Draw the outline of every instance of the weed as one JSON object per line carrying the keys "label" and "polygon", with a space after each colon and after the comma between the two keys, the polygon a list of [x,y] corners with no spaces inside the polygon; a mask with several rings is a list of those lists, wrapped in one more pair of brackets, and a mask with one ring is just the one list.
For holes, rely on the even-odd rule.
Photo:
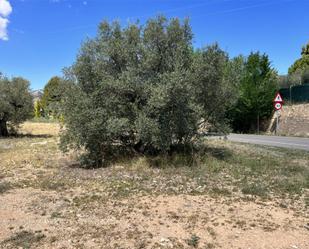
{"label": "weed", "polygon": [[6,192],[12,188],[11,184],[8,182],[0,182],[0,194],[2,194]]}
{"label": "weed", "polygon": [[237,220],[236,223],[239,227],[243,229],[243,227],[244,229],[246,225],[246,221],[242,220]]}
{"label": "weed", "polygon": [[214,249],[215,247],[216,246],[212,243],[206,243],[204,249]]}
{"label": "weed", "polygon": [[194,248],[198,247],[198,242],[199,244],[200,237],[196,236],[198,235],[193,234],[190,239],[187,240],[187,243],[189,246],[196,247]]}
{"label": "weed", "polygon": [[52,213],[51,214],[51,219],[62,218],[63,217],[61,213],[59,212],[54,212]]}
{"label": "weed", "polygon": [[213,187],[211,190],[212,193],[216,195],[223,196],[231,196],[231,191],[225,188]]}
{"label": "weed", "polygon": [[16,248],[22,248],[26,249],[30,248],[35,244],[42,240],[44,237],[45,239],[45,235],[41,233],[36,234],[32,232],[28,231],[23,231],[16,233],[12,236],[6,240],[1,243],[8,244],[10,244]]}
{"label": "weed", "polygon": [[75,197],[73,199],[73,204],[78,207],[83,206],[85,206],[90,204],[94,202],[96,202],[95,203],[104,201],[106,199],[103,196],[95,194],[91,194],[93,195],[86,195]]}
{"label": "weed", "polygon": [[212,227],[208,227],[206,228],[208,232],[211,236],[215,238],[216,237],[216,233],[214,229]]}
{"label": "weed", "polygon": [[258,183],[253,183],[249,184],[247,183],[243,186],[242,191],[242,193],[248,195],[252,195],[256,196],[265,197],[267,196],[267,188],[266,188],[262,185]]}

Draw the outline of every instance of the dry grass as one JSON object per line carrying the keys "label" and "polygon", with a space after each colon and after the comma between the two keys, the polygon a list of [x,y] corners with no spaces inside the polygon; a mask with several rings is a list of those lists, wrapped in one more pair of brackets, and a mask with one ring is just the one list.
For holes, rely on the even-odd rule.
{"label": "dry grass", "polygon": [[60,129],[60,125],[56,123],[49,123],[29,122],[25,122],[25,123],[21,125],[21,133],[26,135],[39,136],[57,136],[59,133]]}
{"label": "dry grass", "polygon": [[308,221],[309,195],[309,153],[283,149],[233,143],[222,141],[207,141],[205,151],[193,156],[181,155],[174,155],[170,157],[139,157],[123,159],[106,168],[87,170],[78,167],[71,157],[63,155],[57,150],[59,125],[55,123],[33,123],[27,122],[22,127],[23,136],[0,140],[0,242],[0,248],[13,248],[25,246],[29,248],[223,248],[288,248],[293,245],[303,248],[309,247],[308,232],[305,227]]}

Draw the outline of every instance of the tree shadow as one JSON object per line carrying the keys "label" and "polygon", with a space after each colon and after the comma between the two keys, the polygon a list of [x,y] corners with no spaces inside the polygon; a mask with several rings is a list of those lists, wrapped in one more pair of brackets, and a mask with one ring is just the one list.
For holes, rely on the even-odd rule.
{"label": "tree shadow", "polygon": [[214,147],[206,147],[205,149],[206,154],[207,154],[221,161],[226,161],[231,158],[233,154],[231,150],[227,148],[222,147],[218,148]]}
{"label": "tree shadow", "polygon": [[217,148],[205,145],[199,149],[195,149],[190,152],[188,151],[184,152],[180,152],[176,151],[170,154],[161,155],[153,156],[147,156],[147,161],[151,167],[158,168],[168,168],[193,167],[201,165],[206,158],[211,157],[221,161],[228,161],[233,155],[232,151],[228,149],[223,147]]}
{"label": "tree shadow", "polygon": [[53,137],[53,135],[47,134],[32,134],[28,133],[26,134],[14,134],[9,136],[8,138],[49,138]]}
{"label": "tree shadow", "polygon": [[227,161],[234,155],[230,149],[222,147],[212,147],[208,145],[204,145],[197,148],[186,149],[184,150],[178,148],[166,153],[159,153],[153,154],[143,153],[137,152],[131,149],[125,149],[122,147],[116,146],[113,148],[113,152],[108,157],[103,160],[105,162],[100,165],[92,166],[89,164],[78,161],[71,162],[68,166],[70,168],[77,168],[90,169],[107,168],[115,164],[122,165],[129,164],[137,159],[142,157],[145,159],[145,163],[150,167],[155,168],[169,168],[192,167],[199,166],[207,158],[213,157],[214,158],[221,161]]}

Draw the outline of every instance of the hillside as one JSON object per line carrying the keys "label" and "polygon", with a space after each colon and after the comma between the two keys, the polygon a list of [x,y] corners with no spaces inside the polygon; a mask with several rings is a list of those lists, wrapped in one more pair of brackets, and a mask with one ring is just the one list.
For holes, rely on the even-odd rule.
{"label": "hillside", "polygon": [[[281,115],[279,119],[279,128],[278,133],[279,135],[300,136],[304,136],[309,137],[309,102],[308,104],[286,105],[284,105],[282,110],[281,111]],[[275,118],[274,116],[269,127],[268,131],[270,132],[274,132],[275,124]]]}

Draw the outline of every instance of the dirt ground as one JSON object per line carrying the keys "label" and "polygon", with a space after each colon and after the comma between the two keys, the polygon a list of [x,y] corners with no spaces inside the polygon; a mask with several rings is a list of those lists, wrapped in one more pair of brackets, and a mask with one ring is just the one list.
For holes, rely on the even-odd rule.
{"label": "dirt ground", "polygon": [[[77,167],[73,156],[63,155],[58,149],[58,124],[26,123],[23,127],[24,133],[32,135],[0,140],[0,248],[153,248],[199,248],[208,249],[212,248],[281,249],[309,249],[309,227],[308,182],[309,154],[247,145],[211,141],[213,148],[224,148],[232,154],[236,152],[235,158],[221,159],[215,153],[205,161],[207,169],[199,170],[183,167],[171,169],[152,168],[148,166],[144,158],[139,158],[132,162],[116,163],[110,167],[90,170]],[[260,193],[260,189],[248,189],[244,182],[253,171],[244,177],[238,171],[232,177],[226,169],[249,164],[255,169],[257,161],[262,164],[276,164],[279,169],[282,165],[273,157],[280,157],[290,163],[288,167],[292,168],[290,176],[283,173],[285,178],[281,181],[292,183],[289,189],[276,188],[277,184],[271,185],[278,180],[279,175],[266,175],[260,182],[269,181],[269,193],[265,195]],[[256,158],[252,161],[244,161],[245,155]],[[242,168],[241,172],[247,171]]]}

